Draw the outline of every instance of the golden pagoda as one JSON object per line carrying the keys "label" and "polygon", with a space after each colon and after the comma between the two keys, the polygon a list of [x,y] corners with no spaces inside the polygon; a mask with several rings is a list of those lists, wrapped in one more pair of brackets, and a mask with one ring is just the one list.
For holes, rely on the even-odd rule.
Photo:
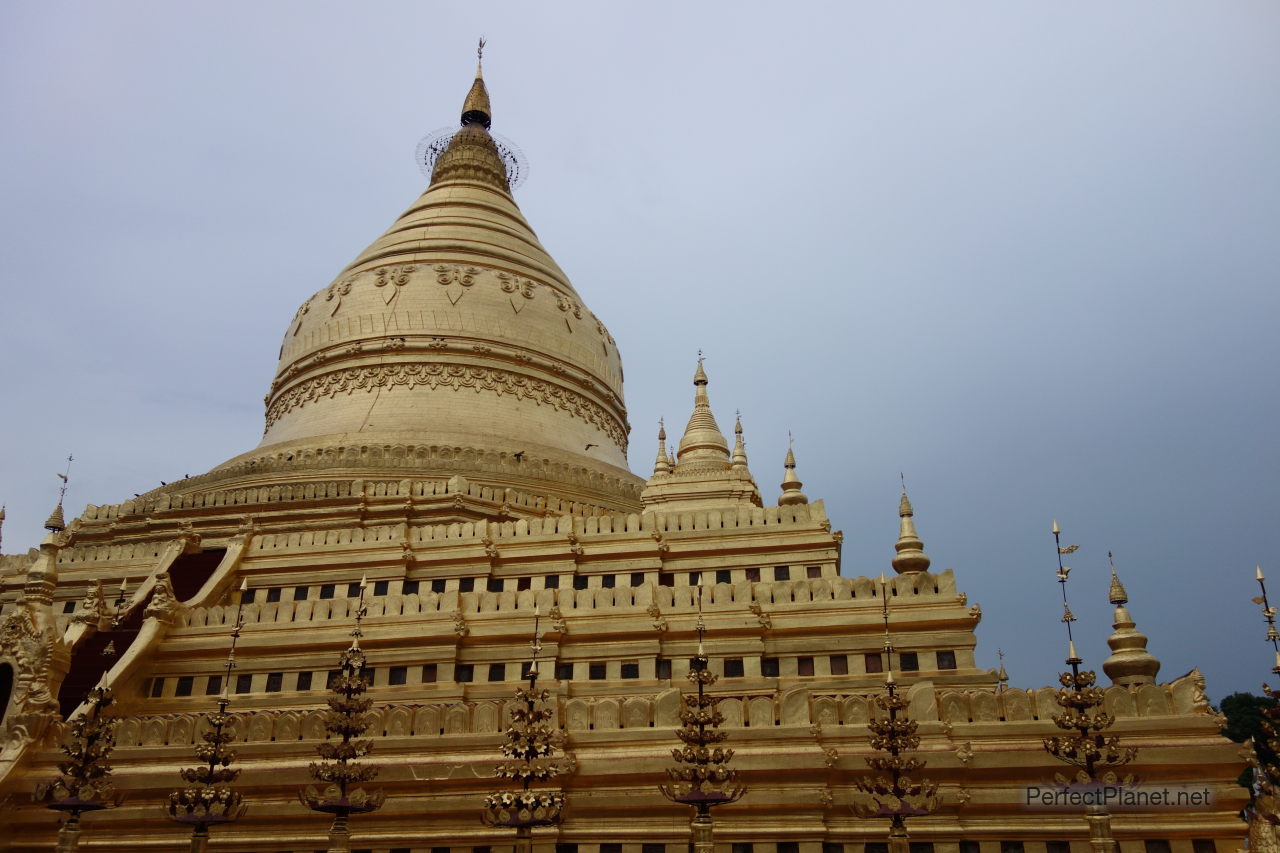
{"label": "golden pagoda", "polygon": [[[959,588],[952,570],[933,571],[904,492],[897,545],[885,526],[887,583],[873,581],[886,565],[846,565],[822,500],[806,497],[788,446],[777,501],[767,502],[748,463],[741,420],[732,449],[717,423],[703,360],[694,367],[692,414],[673,454],[661,429],[654,471],[644,480],[627,469],[628,423],[617,344],[534,234],[511,195],[508,158],[489,130],[494,113],[479,69],[455,132],[441,148],[427,190],[343,271],[305,300],[285,329],[259,446],[208,471],[111,506],[90,506],[65,525],[60,510],[39,551],[0,562],[0,799],[8,851],[49,851],[58,836],[57,816],[31,798],[37,784],[56,776],[65,721],[87,713],[86,697],[100,684],[114,695],[113,785],[123,804],[83,817],[79,846],[97,851],[184,850],[190,833],[162,810],[175,775],[207,733],[210,702],[226,694],[244,814],[212,835],[208,849],[260,853],[318,851],[330,844],[330,821],[298,802],[319,746],[333,733],[326,703],[334,677],[369,681],[362,733],[376,753],[381,807],[350,822],[350,849],[378,853],[486,851],[512,844],[512,829],[482,822],[477,805],[492,791],[535,611],[542,613],[540,684],[563,750],[560,822],[531,829],[533,850],[591,853],[676,853],[689,845],[688,809],[661,796],[691,660],[705,662],[748,797],[716,809],[716,850],[885,853],[887,820],[860,817],[852,803],[873,751],[868,726],[885,711],[876,700],[890,671],[939,803],[910,822],[911,853],[1085,853],[1090,840],[1079,811],[1040,806],[1031,791],[1052,791],[1060,765],[1042,747],[1060,711],[1053,686],[1016,687],[974,658],[981,611]],[[1195,672],[1164,683],[1120,595],[1103,704],[1125,742],[1140,748],[1132,769],[1144,786],[1207,792],[1204,806],[1115,809],[1111,827],[1123,853],[1228,853],[1242,841],[1240,761]],[[362,614],[361,672],[333,672],[358,612]],[[884,612],[892,612],[893,650],[882,644]],[[240,622],[234,672],[224,657]]]}

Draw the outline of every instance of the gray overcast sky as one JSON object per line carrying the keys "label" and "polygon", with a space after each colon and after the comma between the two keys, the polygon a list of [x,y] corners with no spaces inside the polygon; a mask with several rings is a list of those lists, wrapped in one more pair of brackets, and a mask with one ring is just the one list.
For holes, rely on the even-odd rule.
{"label": "gray overcast sky", "polygon": [[37,543],[68,451],[77,455],[68,507],[118,502],[166,481],[201,472],[256,445],[280,338],[297,307],[374,239],[425,187],[411,156],[421,135],[455,122],[473,70],[475,38],[484,33],[495,130],[522,146],[532,170],[516,199],[548,248],[617,339],[625,359],[634,471],[650,472],[658,417],[681,426],[690,412],[695,351],[706,350],[713,406],[726,430],[741,408],[754,474],[772,501],[790,428],[805,486],[845,531],[845,574],[887,572],[897,529],[898,472],[905,472],[927,551],[984,610],[977,657],[991,667],[1003,646],[1015,685],[1051,683],[1065,654],[1049,525],[1055,516],[1078,551],[1070,588],[1087,665],[1100,665],[1110,627],[1105,553],[1111,549],[1165,679],[1201,666],[1212,698],[1260,686],[1271,666],[1251,577],[1258,562],[1280,579],[1276,325],[1280,300],[1280,5],[1272,2],[969,3],[273,3],[9,2],[0,7],[0,134],[3,407],[0,500],[7,503],[6,552]]}

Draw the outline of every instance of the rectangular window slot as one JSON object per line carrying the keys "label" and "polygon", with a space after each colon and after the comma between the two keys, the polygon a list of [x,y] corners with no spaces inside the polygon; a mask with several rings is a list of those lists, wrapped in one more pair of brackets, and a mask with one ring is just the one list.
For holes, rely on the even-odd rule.
{"label": "rectangular window slot", "polygon": [[241,674],[237,676],[235,690],[236,694],[250,693],[252,688],[252,674]]}
{"label": "rectangular window slot", "polygon": [[640,677],[639,672],[639,662],[623,662],[621,665],[621,679],[637,679]]}
{"label": "rectangular window slot", "polygon": [[755,567],[745,569],[745,579],[750,582],[759,582],[761,578],[761,573],[760,568]]}
{"label": "rectangular window slot", "polygon": [[901,670],[905,672],[913,672],[919,670],[918,654],[914,652],[905,652],[900,654],[899,659],[899,665]]}
{"label": "rectangular window slot", "polygon": [[503,580],[499,578],[488,578],[486,582],[486,590],[490,592],[503,592]]}
{"label": "rectangular window slot", "polygon": [[296,679],[296,690],[300,692],[311,690],[313,673],[309,671],[298,672]]}
{"label": "rectangular window slot", "polygon": [[405,685],[407,682],[407,666],[391,666],[388,671],[388,685],[391,686]]}
{"label": "rectangular window slot", "polygon": [[335,596],[336,589],[334,584],[325,584],[320,587],[319,598],[322,599],[333,599]]}
{"label": "rectangular window slot", "polygon": [[266,680],[265,692],[281,692],[283,684],[283,672],[276,672],[274,673],[269,673]]}
{"label": "rectangular window slot", "polygon": [[459,683],[469,683],[473,681],[474,675],[473,665],[469,664],[457,664],[455,667],[455,681]]}
{"label": "rectangular window slot", "polygon": [[814,658],[805,656],[797,658],[797,674],[802,677],[814,675]]}
{"label": "rectangular window slot", "polygon": [[162,696],[164,687],[164,678],[154,678],[151,683],[150,696],[152,698],[158,698]]}
{"label": "rectangular window slot", "polygon": [[[241,591],[240,604],[246,604],[253,603],[255,599],[257,591],[252,589],[246,589]],[[70,612],[69,610],[64,612]]]}
{"label": "rectangular window slot", "polygon": [[658,680],[669,680],[672,676],[672,663],[670,659],[666,659],[659,658],[656,662],[655,674]]}
{"label": "rectangular window slot", "polygon": [[715,575],[717,584],[727,584],[731,583],[731,570],[717,570]]}
{"label": "rectangular window slot", "polygon": [[556,680],[563,681],[571,681],[573,678],[573,664],[568,662],[556,662],[554,669],[554,676]]}
{"label": "rectangular window slot", "polygon": [[475,581],[475,577],[464,577],[459,579],[458,585],[458,589],[460,593],[472,592],[474,591]]}
{"label": "rectangular window slot", "polygon": [[516,582],[516,590],[518,591],[531,590],[531,578],[526,576],[518,578]]}
{"label": "rectangular window slot", "polygon": [[952,670],[957,669],[955,653],[954,651],[936,651],[937,670]]}
{"label": "rectangular window slot", "polygon": [[216,695],[220,693],[222,689],[222,676],[217,675],[209,677],[206,683],[205,695]]}
{"label": "rectangular window slot", "polygon": [[790,570],[789,566],[775,566],[774,571],[774,581],[784,581],[790,579]]}
{"label": "rectangular window slot", "polygon": [[407,580],[402,582],[402,588],[401,592],[403,595],[418,594],[420,587],[420,582],[416,580]]}
{"label": "rectangular window slot", "polygon": [[832,655],[830,658],[830,672],[832,676],[841,675],[848,675],[848,660],[846,655]]}
{"label": "rectangular window slot", "polygon": [[549,575],[544,578],[544,589],[559,589],[559,575]]}
{"label": "rectangular window slot", "polygon": [[446,579],[433,579],[431,582],[431,591],[434,593],[444,593],[446,589]]}
{"label": "rectangular window slot", "polygon": [[761,657],[761,673],[762,677],[775,678],[779,677],[780,669],[778,658],[766,657]]}
{"label": "rectangular window slot", "polygon": [[724,660],[724,674],[726,678],[740,678],[744,676],[744,663],[742,658],[730,658]]}
{"label": "rectangular window slot", "polygon": [[602,588],[608,588],[610,589],[615,588],[617,577],[611,574],[602,576]]}
{"label": "rectangular window slot", "polygon": [[864,655],[864,659],[865,671],[870,674],[879,673],[883,673],[883,662],[882,655],[878,653],[869,653]]}
{"label": "rectangular window slot", "polygon": [[489,664],[488,673],[488,681],[493,682],[500,682],[505,680],[506,665],[501,663]]}
{"label": "rectangular window slot", "polygon": [[674,587],[675,583],[674,578],[674,573],[670,572],[660,572],[658,576],[658,585],[666,587]]}
{"label": "rectangular window slot", "polygon": [[307,599],[308,591],[308,587],[302,586],[294,587],[293,596],[293,601],[302,601]]}
{"label": "rectangular window slot", "polygon": [[573,577],[573,589],[578,590],[584,590],[588,588],[588,577],[579,575]]}
{"label": "rectangular window slot", "polygon": [[822,577],[822,570],[821,566],[807,566],[806,569],[807,577],[811,579],[817,579]]}
{"label": "rectangular window slot", "polygon": [[438,665],[434,663],[422,665],[421,681],[424,683],[436,683],[438,679]]}
{"label": "rectangular window slot", "polygon": [[360,598],[360,583],[356,582],[348,584],[346,594],[348,598]]}
{"label": "rectangular window slot", "polygon": [[602,662],[590,663],[588,671],[590,680],[603,680],[606,676],[606,664]]}
{"label": "rectangular window slot", "polygon": [[266,602],[270,603],[277,602],[281,600],[282,589],[277,587],[278,588],[271,588],[267,590],[266,598]]}
{"label": "rectangular window slot", "polygon": [[630,585],[633,587],[638,587],[643,585],[645,581],[645,577],[643,572],[632,572],[630,579]]}
{"label": "rectangular window slot", "polygon": [[384,596],[388,594],[389,588],[389,581],[383,580],[381,581],[375,581],[373,591],[374,596]]}

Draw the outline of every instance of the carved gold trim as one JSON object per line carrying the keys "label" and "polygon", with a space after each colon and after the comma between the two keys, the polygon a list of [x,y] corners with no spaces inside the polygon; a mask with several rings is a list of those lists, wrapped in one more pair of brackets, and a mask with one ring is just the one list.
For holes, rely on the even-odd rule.
{"label": "carved gold trim", "polygon": [[458,365],[409,363],[364,366],[343,369],[306,380],[280,394],[267,408],[266,419],[267,429],[289,412],[315,400],[363,389],[424,386],[432,388],[487,390],[553,406],[602,430],[625,452],[627,441],[625,429],[603,406],[576,392],[539,380],[500,369]]}

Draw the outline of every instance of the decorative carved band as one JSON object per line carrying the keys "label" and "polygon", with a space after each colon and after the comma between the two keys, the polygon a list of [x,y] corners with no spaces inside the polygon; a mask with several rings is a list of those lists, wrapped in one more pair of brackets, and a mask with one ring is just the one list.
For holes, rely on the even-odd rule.
{"label": "decorative carved band", "polygon": [[626,430],[609,411],[599,404],[578,393],[553,384],[501,369],[443,364],[408,363],[364,366],[344,369],[306,380],[281,394],[269,404],[266,415],[267,429],[287,413],[312,401],[364,389],[424,386],[434,389],[439,387],[490,391],[553,406],[602,430],[625,452],[627,445]]}

